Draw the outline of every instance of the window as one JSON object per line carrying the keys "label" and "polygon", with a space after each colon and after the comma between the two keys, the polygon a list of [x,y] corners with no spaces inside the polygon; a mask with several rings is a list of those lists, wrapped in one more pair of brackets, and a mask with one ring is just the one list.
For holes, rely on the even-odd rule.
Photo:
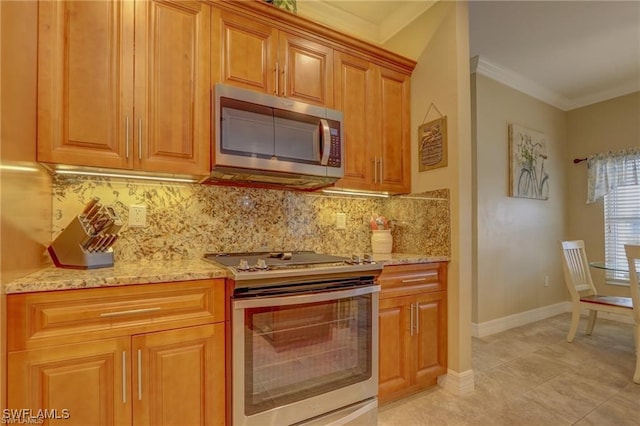
{"label": "window", "polygon": [[[627,269],[627,260],[624,249],[624,244],[637,243],[640,232],[640,185],[618,187],[604,196],[605,253],[606,263],[610,265],[615,265],[616,269],[620,268]],[[628,282],[628,273],[608,270],[606,274],[606,280],[613,282]]]}

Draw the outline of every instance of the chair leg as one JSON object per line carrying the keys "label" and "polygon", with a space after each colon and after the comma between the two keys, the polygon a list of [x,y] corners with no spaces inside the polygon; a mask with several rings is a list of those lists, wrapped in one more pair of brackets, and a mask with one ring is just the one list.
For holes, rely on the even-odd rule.
{"label": "chair leg", "polygon": [[586,332],[587,335],[591,335],[597,318],[597,311],[595,310],[591,310],[589,311],[589,315],[588,322]]}
{"label": "chair leg", "polygon": [[579,305],[578,307],[574,307],[572,311],[572,316],[570,328],[569,332],[567,336],[567,342],[571,343],[574,339],[578,326],[580,318],[580,310]]}
{"label": "chair leg", "polygon": [[636,323],[634,329],[634,336],[636,344],[635,348],[636,358],[636,364],[633,379],[634,383],[640,384],[640,324]]}

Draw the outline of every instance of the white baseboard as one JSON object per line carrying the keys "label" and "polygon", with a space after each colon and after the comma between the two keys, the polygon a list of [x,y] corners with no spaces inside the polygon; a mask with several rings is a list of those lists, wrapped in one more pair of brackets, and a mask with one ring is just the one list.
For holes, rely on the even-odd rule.
{"label": "white baseboard", "polygon": [[464,395],[474,391],[475,387],[473,370],[469,370],[459,373],[449,369],[446,375],[438,376],[438,385],[454,395]]}
{"label": "white baseboard", "polygon": [[[572,304],[567,301],[511,315],[482,323],[472,323],[472,336],[481,338],[513,328],[551,317],[566,312],[571,312]],[[630,316],[606,312],[598,312],[598,318],[612,320],[632,324],[634,319]],[[588,310],[584,309],[581,313],[582,316],[588,316]]]}
{"label": "white baseboard", "polygon": [[534,309],[500,318],[482,323],[472,323],[472,337],[484,337],[513,328],[533,322],[548,318],[566,312],[571,312],[571,302],[562,302],[556,304]]}

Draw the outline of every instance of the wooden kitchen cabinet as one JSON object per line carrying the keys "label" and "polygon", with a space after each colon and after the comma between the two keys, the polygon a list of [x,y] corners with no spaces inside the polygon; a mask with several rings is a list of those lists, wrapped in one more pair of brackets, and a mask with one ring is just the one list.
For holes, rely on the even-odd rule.
{"label": "wooden kitchen cabinet", "polygon": [[345,163],[345,176],[335,186],[351,189],[381,191],[392,193],[409,193],[411,189],[410,140],[410,75],[386,68],[356,56],[340,52],[335,52],[335,100],[336,108],[344,111]]}
{"label": "wooden kitchen cabinet", "polygon": [[210,132],[210,6],[201,2],[189,1],[94,1],[39,1],[38,67],[38,162],[135,170],[176,174],[204,175],[209,173]]}
{"label": "wooden kitchen cabinet", "polygon": [[446,263],[438,262],[427,264],[385,266],[379,280],[381,287],[379,310],[379,402],[384,403],[409,395],[436,384],[438,376],[447,373],[447,306],[446,283]]}
{"label": "wooden kitchen cabinet", "polygon": [[62,410],[68,410],[69,418],[59,421],[71,425],[125,425],[131,423],[131,376],[129,350],[129,338],[124,337],[14,352],[8,354],[8,396],[7,407],[11,409],[30,409],[35,413],[41,409],[57,409],[59,415],[63,415]]}
{"label": "wooden kitchen cabinet", "polygon": [[276,27],[268,21],[255,19],[255,17],[224,9],[213,7],[212,40],[212,81],[236,86],[278,96],[329,107],[333,106],[333,48],[301,33],[292,33]]}
{"label": "wooden kitchen cabinet", "polygon": [[204,425],[225,425],[225,291],[223,279],[198,281],[7,295],[8,340],[8,371],[10,387],[7,404],[9,408],[54,409],[68,409],[70,418],[64,422],[73,425],[102,424],[164,425],[175,424]]}

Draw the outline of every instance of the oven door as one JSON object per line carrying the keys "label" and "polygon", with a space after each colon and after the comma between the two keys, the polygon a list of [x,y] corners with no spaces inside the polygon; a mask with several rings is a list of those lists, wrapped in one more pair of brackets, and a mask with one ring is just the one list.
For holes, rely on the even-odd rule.
{"label": "oven door", "polygon": [[381,288],[375,284],[362,287],[298,294],[234,299],[232,324],[233,330],[232,352],[233,356],[233,425],[287,425],[310,419],[369,399],[369,405],[375,411],[378,380],[378,293]]}

